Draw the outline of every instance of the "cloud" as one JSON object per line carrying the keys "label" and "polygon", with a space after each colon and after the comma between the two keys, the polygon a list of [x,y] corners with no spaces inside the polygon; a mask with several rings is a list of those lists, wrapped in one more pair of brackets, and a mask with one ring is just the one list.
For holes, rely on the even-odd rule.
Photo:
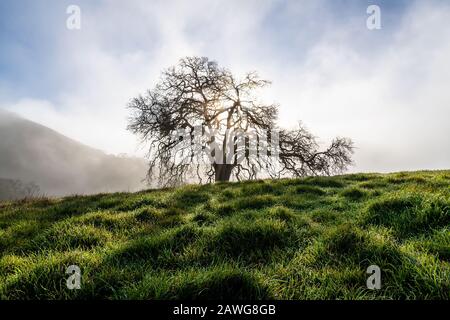
{"label": "cloud", "polygon": [[[401,8],[385,5],[382,9],[383,29],[371,32],[365,28],[366,13],[363,4],[339,6],[330,1],[248,1],[244,2],[222,1],[169,2],[163,1],[103,2],[95,3],[81,1],[82,29],[78,31],[65,30],[64,10],[47,12],[42,6],[35,8],[35,16],[47,15],[51,25],[61,21],[61,28],[51,31],[52,42],[42,44],[54,59],[50,61],[41,57],[47,71],[40,94],[25,94],[33,91],[25,87],[16,90],[10,85],[0,93],[0,106],[48,126],[81,142],[112,153],[144,154],[135,137],[126,131],[128,111],[125,107],[130,98],[152,87],[158,79],[161,70],[175,63],[181,56],[192,55],[209,56],[238,73],[256,69],[265,77],[273,81],[273,85],[263,96],[281,104],[280,122],[285,126],[292,126],[300,119],[324,142],[337,135],[353,137],[357,146],[355,171],[388,171],[405,169],[442,168],[450,166],[449,133],[448,125],[450,98],[446,84],[450,83],[450,30],[447,26],[450,18],[449,5],[441,1],[411,2]],[[8,78],[0,77],[0,82],[8,84]]]}
{"label": "cloud", "polygon": [[301,119],[322,138],[330,138],[337,134],[353,137],[357,146],[355,171],[385,171],[448,168],[450,164],[450,127],[446,124],[450,114],[450,96],[444,87],[450,80],[449,41],[450,31],[446,26],[450,13],[448,5],[439,6],[431,4],[417,3],[405,13],[394,33],[383,42],[368,43],[366,48],[356,41],[352,41],[353,29],[346,26],[338,26],[328,32],[310,48],[303,63],[288,68],[277,76],[275,92],[282,106],[281,120],[286,125],[294,125],[297,118]]}

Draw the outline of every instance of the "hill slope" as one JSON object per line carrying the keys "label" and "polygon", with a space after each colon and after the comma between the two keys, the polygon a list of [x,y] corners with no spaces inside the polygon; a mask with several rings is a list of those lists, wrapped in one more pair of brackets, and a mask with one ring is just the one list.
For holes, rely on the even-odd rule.
{"label": "hill slope", "polygon": [[32,182],[36,183],[44,194],[51,195],[86,194],[92,193],[122,191],[135,191],[144,188],[142,181],[145,176],[147,167],[144,159],[132,158],[123,158],[105,154],[101,151],[86,146],[60,134],[44,126],[22,118],[14,114],[0,110],[0,178],[7,179],[20,180],[26,183]]}
{"label": "hill slope", "polygon": [[[79,298],[148,299],[174,299],[181,298],[204,299],[240,298],[255,299],[450,299],[450,171],[436,171],[389,174],[355,174],[335,177],[229,183],[140,192],[132,194],[126,193],[0,203],[0,298],[63,299]],[[80,290],[67,290],[65,269],[73,263],[81,267],[82,281]],[[374,264],[381,268],[382,290],[366,289],[367,267]]]}

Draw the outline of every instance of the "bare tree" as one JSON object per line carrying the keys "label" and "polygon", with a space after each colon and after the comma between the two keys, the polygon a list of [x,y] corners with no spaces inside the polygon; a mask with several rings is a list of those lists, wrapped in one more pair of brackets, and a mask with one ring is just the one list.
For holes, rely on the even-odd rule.
{"label": "bare tree", "polygon": [[319,147],[314,137],[301,125],[297,130],[280,130],[276,125],[278,106],[274,104],[264,104],[258,100],[258,90],[268,85],[269,81],[261,79],[256,72],[247,73],[242,79],[235,78],[228,69],[219,67],[217,63],[204,57],[187,57],[180,60],[179,64],[164,71],[160,81],[153,89],[131,100],[128,107],[133,110],[128,129],[149,143],[149,166],[148,177],[151,181],[157,175],[160,186],[181,184],[192,177],[202,182],[254,179],[263,174],[271,177],[331,174],[345,170],[351,162],[352,142],[348,139],[337,137],[325,151],[319,151]]}

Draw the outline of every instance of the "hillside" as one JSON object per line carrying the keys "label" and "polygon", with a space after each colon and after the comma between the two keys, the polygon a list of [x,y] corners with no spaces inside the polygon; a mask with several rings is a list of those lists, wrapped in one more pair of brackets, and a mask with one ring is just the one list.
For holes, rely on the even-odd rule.
{"label": "hillside", "polygon": [[[386,174],[354,174],[328,178],[322,177],[214,184],[161,190],[0,203],[0,299],[62,299],[85,298],[140,299],[223,299],[450,299],[450,170]],[[73,263],[81,267],[82,281],[80,290],[67,290],[65,269]],[[374,264],[382,269],[382,290],[366,289],[367,267]]]}
{"label": "hillside", "polygon": [[147,168],[144,159],[119,157],[108,155],[103,152],[84,145],[46,127],[0,109],[0,178],[4,180],[19,180],[25,183],[34,183],[39,186],[41,193],[48,195],[86,194],[103,192],[136,191],[144,187],[142,181],[145,177]]}

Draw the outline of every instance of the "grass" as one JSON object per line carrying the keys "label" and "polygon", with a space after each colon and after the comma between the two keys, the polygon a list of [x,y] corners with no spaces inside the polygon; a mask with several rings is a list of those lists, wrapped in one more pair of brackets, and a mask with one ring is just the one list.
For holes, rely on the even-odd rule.
{"label": "grass", "polygon": [[[338,176],[256,181],[241,183],[224,183],[131,193],[102,194],[90,196],[76,196],[58,199],[39,199],[0,203],[0,299],[255,299],[450,299],[450,171],[424,171],[388,174],[358,174]],[[373,264],[378,265],[383,273],[381,290],[366,289],[366,268]],[[73,264],[79,265],[82,273],[81,290],[69,290],[66,286],[66,268]]]}

